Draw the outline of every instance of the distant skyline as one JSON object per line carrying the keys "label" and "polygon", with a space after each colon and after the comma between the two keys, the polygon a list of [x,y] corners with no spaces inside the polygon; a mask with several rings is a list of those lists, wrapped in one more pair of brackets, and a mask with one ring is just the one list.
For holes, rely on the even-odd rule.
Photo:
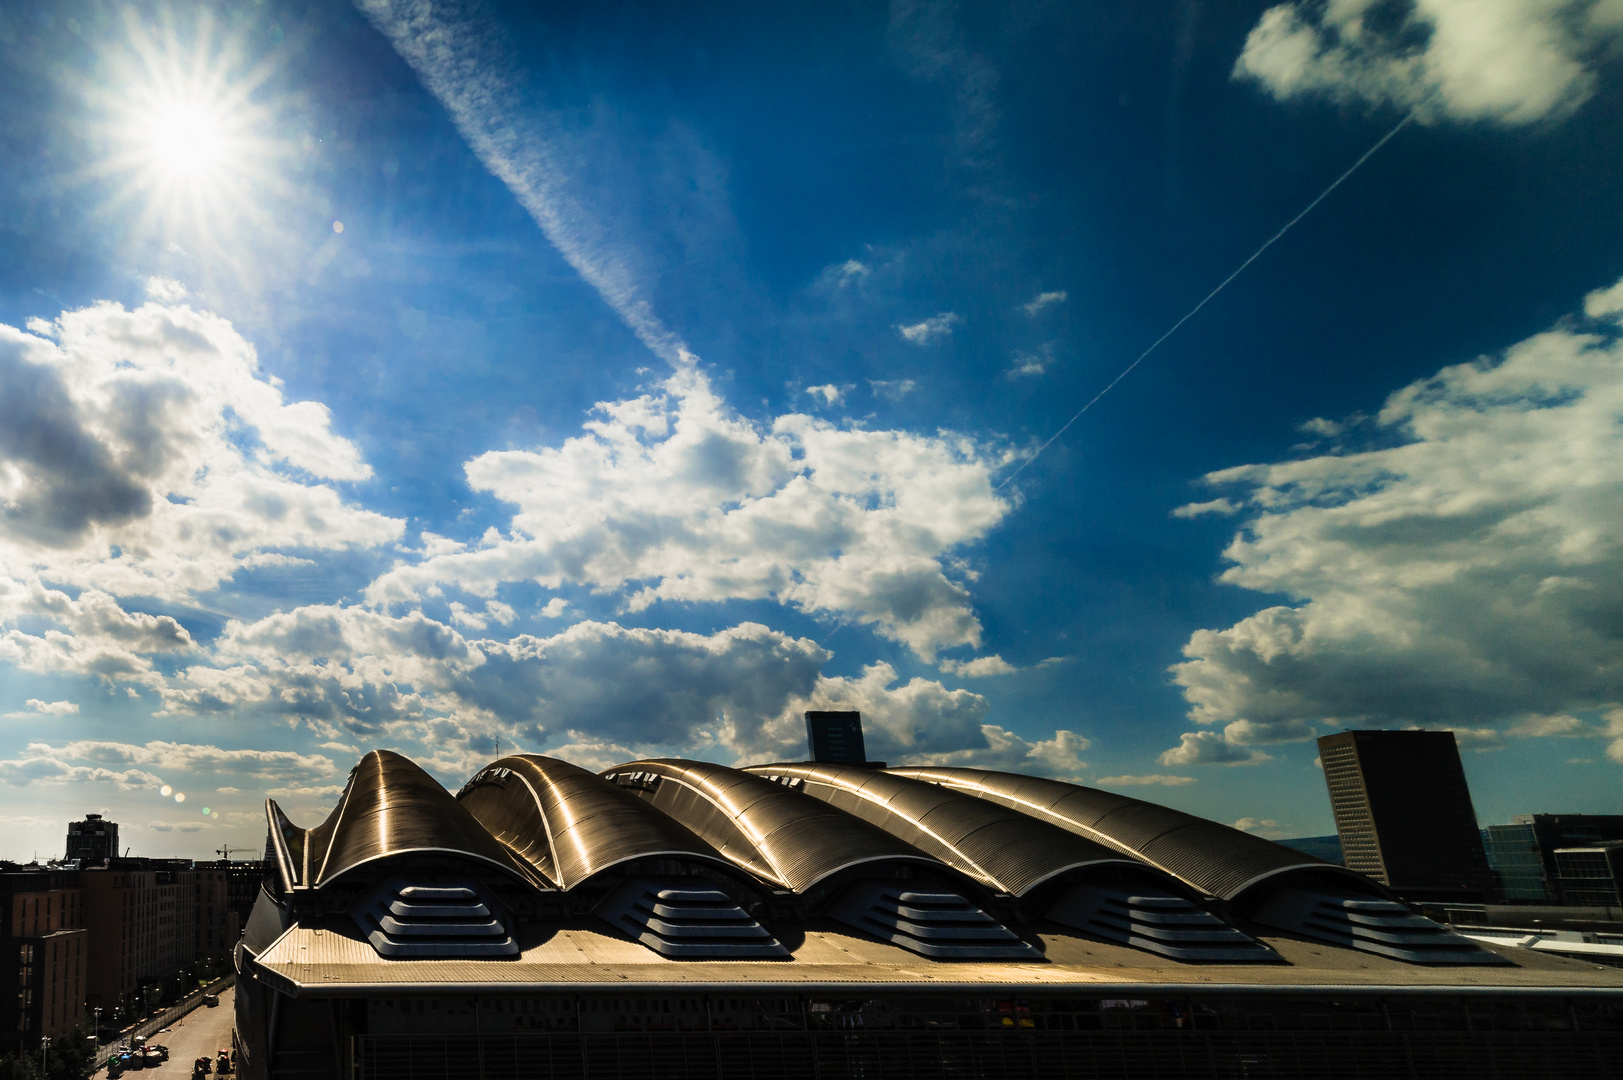
{"label": "distant skyline", "polygon": [[[195,856],[262,843],[266,794],[306,825],[327,812],[361,752],[397,748],[454,788],[500,751],[548,752],[597,769],[650,753],[744,763],[804,755],[806,709],[861,709],[870,758],[1007,768],[1116,788],[1278,838],[1335,831],[1312,739],[1350,726],[1454,729],[1483,825],[1531,812],[1616,812],[1623,740],[1623,7],[1616,0],[1077,4],[532,5],[361,0],[352,8],[271,0],[237,9],[75,0],[0,18],[0,859],[60,852],[67,821],[104,811],[138,854]],[[1405,119],[1402,129],[1131,371],[1128,366]]]}

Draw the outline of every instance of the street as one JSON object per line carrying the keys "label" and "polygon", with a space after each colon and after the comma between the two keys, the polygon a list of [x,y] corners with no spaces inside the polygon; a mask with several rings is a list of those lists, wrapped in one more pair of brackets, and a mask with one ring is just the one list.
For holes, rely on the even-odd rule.
{"label": "street", "polygon": [[207,1055],[212,1063],[219,1048],[230,1049],[234,1012],[234,988],[220,993],[220,1006],[211,1008],[206,1006],[198,1007],[168,1030],[153,1034],[148,1041],[168,1046],[170,1059],[154,1069],[141,1070],[140,1075],[170,1078],[190,1077],[195,1058]]}

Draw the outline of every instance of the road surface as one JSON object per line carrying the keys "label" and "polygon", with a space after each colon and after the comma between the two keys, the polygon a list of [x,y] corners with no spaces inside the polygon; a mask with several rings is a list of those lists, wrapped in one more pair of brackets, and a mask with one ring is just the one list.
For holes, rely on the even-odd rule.
{"label": "road surface", "polygon": [[125,1072],[125,1078],[151,1077],[163,1080],[189,1080],[195,1058],[207,1055],[213,1063],[217,1051],[222,1048],[230,1050],[234,1014],[234,988],[221,992],[219,1007],[199,1006],[166,1031],[153,1033],[148,1041],[168,1046],[170,1053],[169,1060],[156,1068]]}

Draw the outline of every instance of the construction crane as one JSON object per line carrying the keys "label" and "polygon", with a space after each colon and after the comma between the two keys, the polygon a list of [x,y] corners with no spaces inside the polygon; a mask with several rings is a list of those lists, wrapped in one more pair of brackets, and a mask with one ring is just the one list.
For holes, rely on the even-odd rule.
{"label": "construction crane", "polygon": [[226,862],[230,862],[230,855],[233,850],[239,851],[244,850],[241,848],[233,849],[228,845],[224,845],[221,849],[216,849],[216,853]]}

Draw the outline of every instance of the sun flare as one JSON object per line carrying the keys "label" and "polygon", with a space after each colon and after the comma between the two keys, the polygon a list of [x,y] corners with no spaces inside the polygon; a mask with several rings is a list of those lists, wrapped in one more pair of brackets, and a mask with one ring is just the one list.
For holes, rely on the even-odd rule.
{"label": "sun flare", "polygon": [[233,43],[216,41],[209,25],[201,25],[189,40],[168,25],[157,32],[133,23],[127,49],[110,68],[115,75],[102,92],[107,154],[101,167],[113,182],[108,207],[165,234],[185,233],[194,243],[202,236],[221,242],[263,212],[263,195],[276,181],[277,140],[271,111],[254,99],[267,77],[266,67],[250,67]]}

